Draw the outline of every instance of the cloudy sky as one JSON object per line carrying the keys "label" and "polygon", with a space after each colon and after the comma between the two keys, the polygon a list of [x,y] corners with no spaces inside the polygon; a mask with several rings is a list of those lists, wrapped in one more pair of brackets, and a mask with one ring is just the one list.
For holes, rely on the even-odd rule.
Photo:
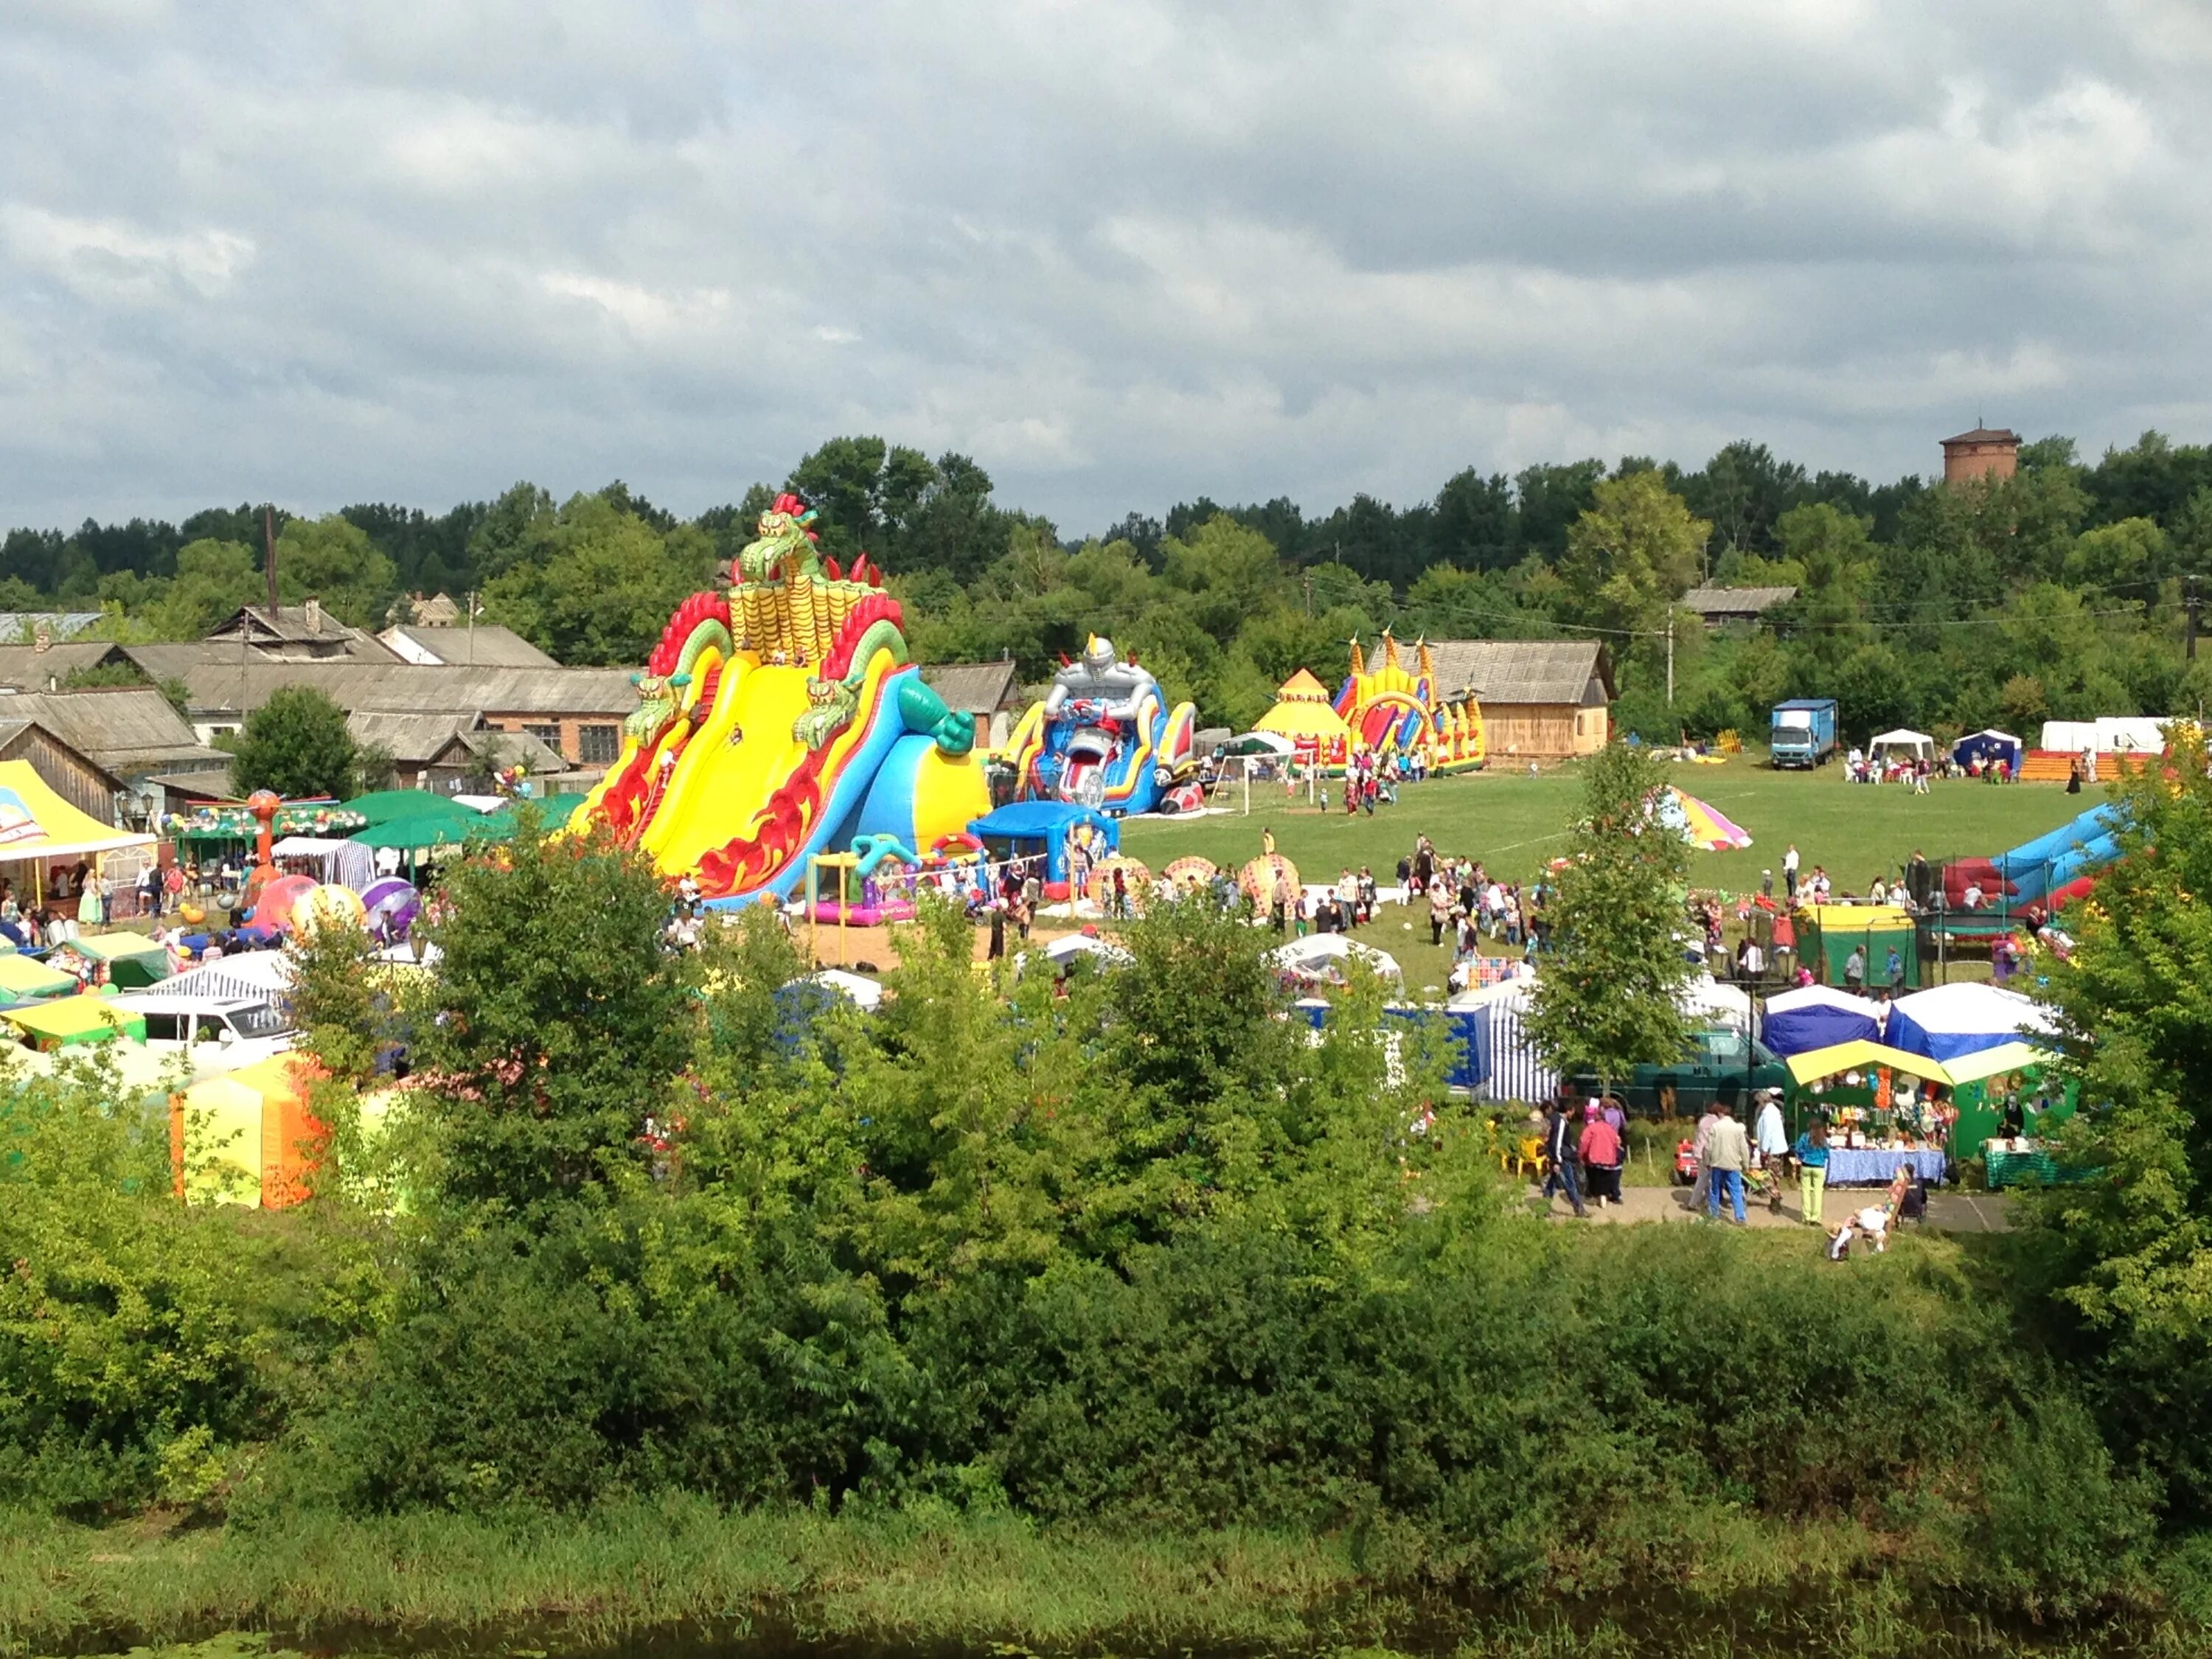
{"label": "cloudy sky", "polygon": [[2076,435],[2091,453],[2150,426],[2212,439],[2212,9],[2199,0],[1450,0],[727,4],[661,0],[4,0],[0,23],[0,524],[58,522],[270,497],[310,512],[373,498],[441,507],[527,477],[563,493],[617,477],[686,513],[733,497],[831,434],[857,430],[980,459],[1008,500],[1080,531],[1200,493],[1329,506],[1360,489],[1412,502],[1456,469],[1639,452],[1694,463],[1745,434],[1807,463],[1890,477],[1936,465],[1935,440],[1976,421]]}

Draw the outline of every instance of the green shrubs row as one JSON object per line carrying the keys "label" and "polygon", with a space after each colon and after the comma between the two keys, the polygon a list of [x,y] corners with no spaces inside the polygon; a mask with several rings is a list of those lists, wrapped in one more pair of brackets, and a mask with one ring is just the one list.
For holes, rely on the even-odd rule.
{"label": "green shrubs row", "polygon": [[[652,874],[625,854],[558,842],[453,872],[441,969],[386,996],[347,993],[352,946],[326,936],[306,962],[312,1040],[340,1075],[320,1105],[337,1126],[332,1170],[309,1205],[280,1215],[178,1206],[167,1194],[167,1123],[93,1079],[7,1096],[0,1252],[0,1501],[90,1519],[161,1504],[225,1516],[234,1534],[279,1539],[308,1516],[557,1513],[683,1493],[735,1508],[887,1516],[917,1510],[1143,1535],[1252,1527],[1345,1538],[1356,1571],[1443,1590],[1608,1590],[1674,1581],[1719,1539],[1854,1536],[1915,1589],[1957,1602],[2063,1611],[2137,1594],[2150,1581],[2154,1488],[2117,1469],[2070,1377],[2024,1340],[2009,1303],[1948,1245],[1909,1239],[1887,1257],[1831,1267],[1807,1237],[1667,1228],[1553,1230],[1512,1211],[1486,1134],[1441,1092],[1439,1057],[1413,1035],[1388,1065],[1369,985],[1320,1037],[1286,1020],[1251,929],[1180,906],[1133,927],[1129,967],[1067,982],[979,974],[962,921],[933,915],[905,939],[892,1002],[873,1018],[792,1000],[793,947],[758,917],[703,957],[660,953]],[[364,1147],[345,1104],[388,1026],[410,1033],[425,1073],[382,1141]]]}

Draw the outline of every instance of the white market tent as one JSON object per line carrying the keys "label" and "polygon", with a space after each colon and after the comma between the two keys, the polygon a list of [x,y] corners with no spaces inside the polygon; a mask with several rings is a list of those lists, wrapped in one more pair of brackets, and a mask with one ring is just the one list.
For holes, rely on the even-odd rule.
{"label": "white market tent", "polygon": [[1905,728],[1899,728],[1881,734],[1873,738],[1869,745],[1869,753],[1872,757],[1899,757],[1916,760],[1933,758],[1936,748],[1932,736]]}
{"label": "white market tent", "polygon": [[1881,1042],[1885,1010],[1880,1003],[1831,987],[1814,985],[1780,994],[1766,1000],[1761,1036],[1769,1048],[1783,1058],[1854,1040]]}
{"label": "white market tent", "polygon": [[1043,947],[1043,956],[1053,963],[1064,966],[1085,955],[1097,958],[1100,966],[1125,964],[1135,959],[1127,949],[1115,943],[1095,935],[1079,933],[1055,939]]}
{"label": "white market tent", "polygon": [[1402,981],[1402,971],[1395,958],[1385,952],[1336,933],[1322,933],[1292,941],[1267,952],[1270,960],[1281,970],[1311,978],[1342,978],[1342,963],[1357,959],[1382,979]]}
{"label": "white market tent", "polygon": [[873,1012],[880,1006],[884,995],[884,988],[878,981],[856,974],[836,969],[823,969],[803,978],[828,990],[839,994],[857,1006],[862,1012]]}
{"label": "white market tent", "polygon": [[375,879],[375,855],[370,848],[349,839],[293,836],[276,840],[271,846],[271,856],[277,859],[298,858],[313,862],[319,880],[343,884],[360,892]]}
{"label": "white market tent", "polygon": [[2056,1032],[2058,1020],[2049,1008],[2016,992],[1986,983],[1954,983],[1917,992],[1892,1002],[1887,1021],[1887,1042],[1893,1048],[1944,1063],[1968,1054]]}
{"label": "white market tent", "polygon": [[2045,721],[2039,746],[2047,750],[2079,754],[2124,752],[2157,753],[2165,748],[2166,719],[2147,717],[2101,717],[2087,721]]}

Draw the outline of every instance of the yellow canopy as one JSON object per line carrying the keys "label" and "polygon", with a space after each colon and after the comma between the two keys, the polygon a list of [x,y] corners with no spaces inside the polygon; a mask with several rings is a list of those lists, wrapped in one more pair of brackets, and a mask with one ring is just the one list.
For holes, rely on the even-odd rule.
{"label": "yellow canopy", "polygon": [[144,1040],[144,1018],[117,1006],[104,996],[77,994],[43,1001],[20,1003],[0,1007],[0,1017],[42,1048],[106,1041],[125,1036]]}
{"label": "yellow canopy", "polygon": [[1321,742],[1349,741],[1352,731],[1333,706],[1327,690],[1310,672],[1301,668],[1279,689],[1277,702],[1255,724],[1255,728],[1295,740],[1302,738]]}
{"label": "yellow canopy", "polygon": [[1960,1055],[1943,1065],[1949,1079],[1954,1085],[1966,1085],[2008,1072],[2052,1064],[2059,1058],[2054,1053],[2024,1042],[2013,1042],[1987,1049]]}
{"label": "yellow canopy", "polygon": [[1889,905],[1848,904],[1828,903],[1802,906],[1802,912],[1823,928],[1845,932],[1908,928],[1913,924],[1910,914],[1901,908]]}
{"label": "yellow canopy", "polygon": [[0,955],[0,995],[11,1001],[52,996],[75,992],[78,982],[71,976],[29,957],[11,952]]}
{"label": "yellow canopy", "polygon": [[1948,1085],[1954,1080],[1942,1063],[1865,1039],[1856,1039],[1790,1056],[1786,1063],[1794,1079],[1802,1085],[1839,1073],[1886,1066],[1923,1079]]}
{"label": "yellow canopy", "polygon": [[154,836],[116,830],[69,805],[40,779],[28,761],[0,761],[0,861],[87,856],[131,847],[154,846]]}

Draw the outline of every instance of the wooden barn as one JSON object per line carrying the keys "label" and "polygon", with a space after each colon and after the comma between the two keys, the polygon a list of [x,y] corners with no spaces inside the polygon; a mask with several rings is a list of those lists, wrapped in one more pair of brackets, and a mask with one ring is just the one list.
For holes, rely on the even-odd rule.
{"label": "wooden barn", "polygon": [[1471,692],[1479,699],[1485,725],[1488,763],[1492,768],[1517,760],[1557,760],[1592,753],[1602,748],[1609,738],[1609,709],[1615,693],[1610,655],[1599,641],[1430,641],[1441,696],[1455,697]]}

